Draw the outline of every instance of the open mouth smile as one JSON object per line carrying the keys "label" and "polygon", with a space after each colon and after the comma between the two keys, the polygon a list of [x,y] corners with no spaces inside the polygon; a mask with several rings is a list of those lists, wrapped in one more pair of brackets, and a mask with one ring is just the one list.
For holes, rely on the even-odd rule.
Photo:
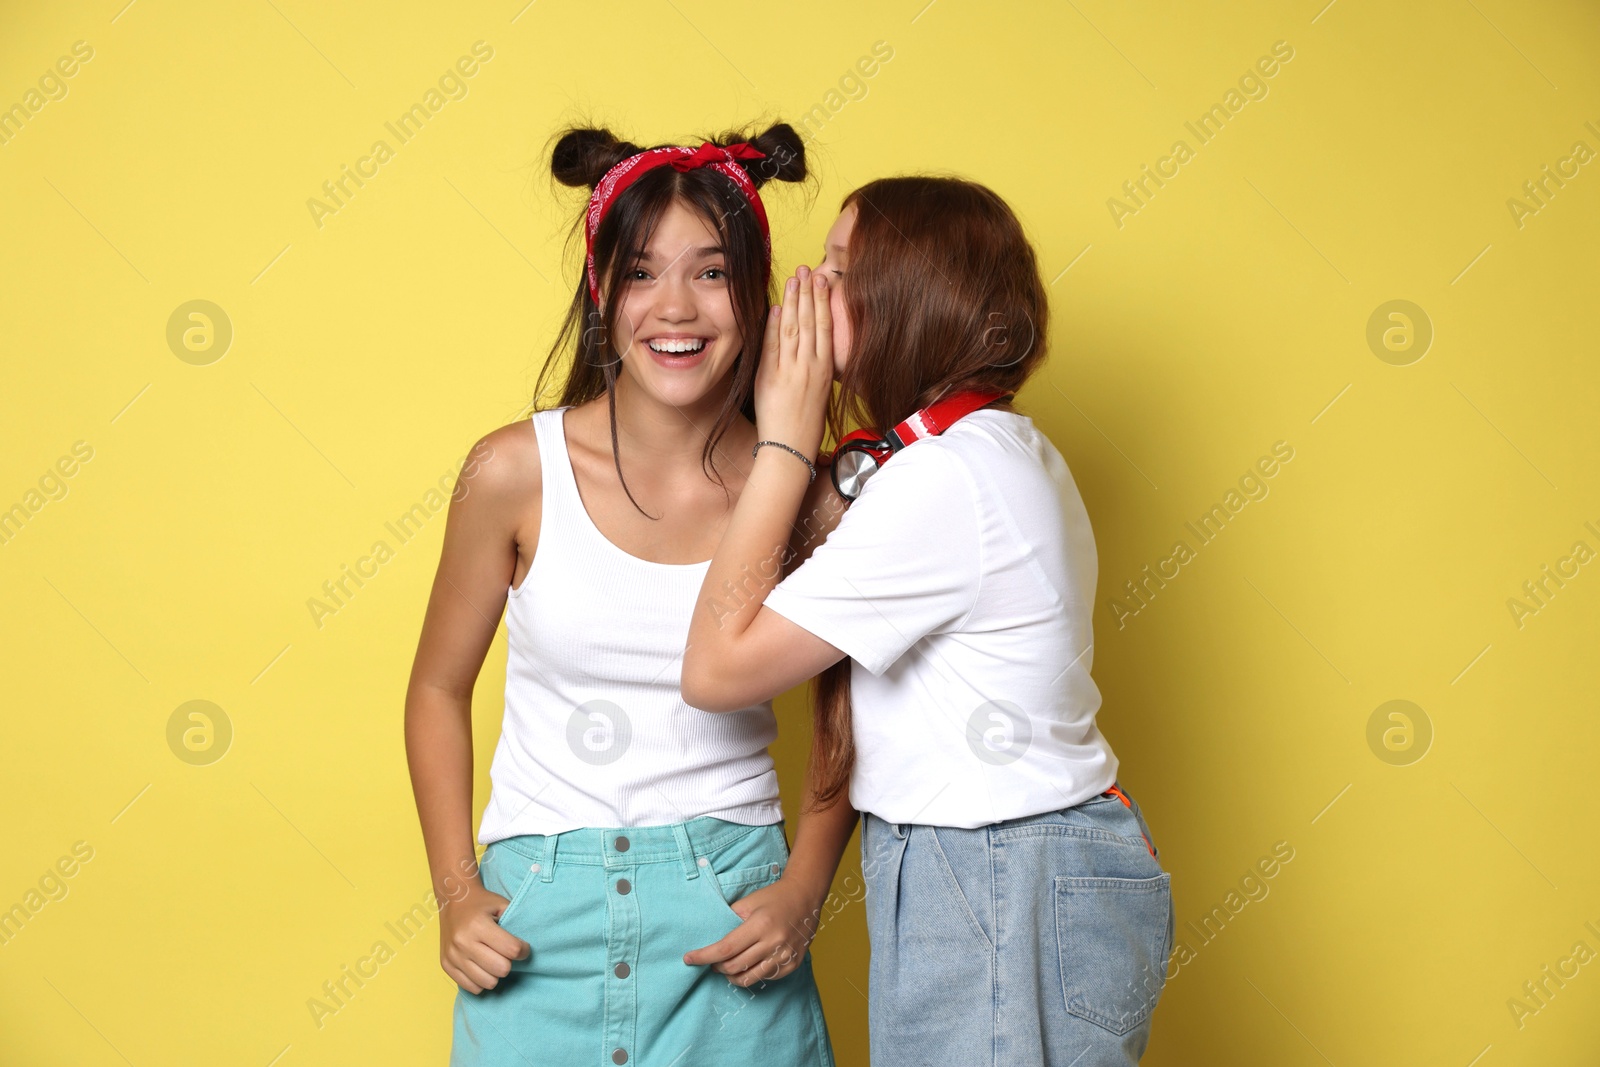
{"label": "open mouth smile", "polygon": [[657,337],[645,342],[652,351],[660,355],[679,356],[695,355],[701,353],[709,343],[707,339],[696,337],[673,338]]}

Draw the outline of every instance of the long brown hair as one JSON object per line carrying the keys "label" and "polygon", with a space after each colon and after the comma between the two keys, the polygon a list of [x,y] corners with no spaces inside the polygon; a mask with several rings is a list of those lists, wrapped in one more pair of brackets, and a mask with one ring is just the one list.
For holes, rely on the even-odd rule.
{"label": "long brown hair", "polygon": [[[952,177],[907,176],[876,180],[849,193],[840,208],[857,207],[841,291],[852,335],[849,355],[827,421],[835,439],[848,423],[885,429],[947,394],[968,389],[993,389],[1015,394],[1046,357],[1049,308],[1034,251],[1014,213],[998,195],[981,184]],[[851,660],[846,657],[816,679],[814,694],[813,782],[818,806],[826,806],[847,787],[854,758],[850,701]]]}
{"label": "long brown hair", "polygon": [[[595,267],[602,291],[611,295],[604,312],[593,302],[582,270],[559,332],[534,388],[536,408],[545,396],[548,382],[562,371],[569,351],[572,359],[557,406],[577,405],[607,395],[614,462],[626,495],[644,513],[623,479],[617,431],[615,388],[623,347],[616,327],[636,250],[645,248],[664,211],[675,201],[685,204],[713,228],[725,253],[732,308],[744,345],[732,364],[732,384],[703,450],[702,464],[709,477],[723,484],[711,460],[718,443],[740,414],[754,422],[753,383],[772,286],[764,281],[769,260],[767,244],[750,205],[728,177],[706,167],[683,171],[666,165],[651,170],[617,197],[595,235]],[[564,185],[592,190],[611,167],[645,148],[620,140],[607,129],[571,128],[558,135],[551,156],[551,176]],[[709,140],[720,146],[744,141],[765,154],[764,160],[736,160],[758,189],[769,179],[797,182],[806,178],[805,146],[793,127],[779,122],[755,137],[737,130]],[[580,212],[570,239],[581,243],[584,220]]]}

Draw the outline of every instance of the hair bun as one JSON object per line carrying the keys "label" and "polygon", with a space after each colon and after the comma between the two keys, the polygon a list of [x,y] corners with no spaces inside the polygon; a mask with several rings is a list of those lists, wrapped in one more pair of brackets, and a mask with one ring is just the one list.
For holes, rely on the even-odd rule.
{"label": "hair bun", "polygon": [[804,142],[792,126],[779,122],[753,138],[734,134],[728,134],[723,143],[732,143],[742,139],[765,155],[764,159],[738,161],[758,188],[770,180],[797,182],[805,180],[807,173]]}
{"label": "hair bun", "polygon": [[624,159],[641,151],[640,147],[619,139],[606,128],[568,128],[559,137],[551,154],[551,169],[553,177],[565,186],[594,188],[609,169]]}

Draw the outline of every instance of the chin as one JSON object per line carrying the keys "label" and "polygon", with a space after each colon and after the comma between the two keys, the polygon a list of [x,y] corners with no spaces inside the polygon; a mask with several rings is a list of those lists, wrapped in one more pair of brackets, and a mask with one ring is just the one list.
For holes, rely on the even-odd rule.
{"label": "chin", "polygon": [[632,368],[633,375],[646,391],[661,402],[676,407],[685,408],[698,406],[717,391],[718,385],[725,381],[731,369],[732,357],[723,358],[720,353],[710,351],[697,363],[681,367],[666,365],[654,358],[649,350],[641,347],[629,356],[637,359]]}
{"label": "chin", "polygon": [[650,390],[661,402],[676,408],[685,409],[697,408],[707,402],[707,398],[712,395],[713,390],[684,383],[665,383],[653,382]]}

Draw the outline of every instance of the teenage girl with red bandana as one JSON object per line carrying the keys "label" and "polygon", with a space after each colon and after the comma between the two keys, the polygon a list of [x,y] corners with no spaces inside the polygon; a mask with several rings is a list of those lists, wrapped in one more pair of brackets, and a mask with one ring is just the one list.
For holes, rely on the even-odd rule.
{"label": "teenage girl with red bandana", "polygon": [[[717,717],[686,705],[679,688],[684,633],[711,554],[744,487],[756,436],[749,399],[768,295],[770,248],[760,184],[805,177],[804,149],[793,128],[779,124],[759,136],[644,150],[600,130],[571,130],[556,143],[551,170],[560,182],[592,191],[582,219],[587,261],[537,396],[565,356],[573,357],[559,403],[484,436],[456,489],[407,696],[406,743],[426,850],[441,910],[441,966],[456,983],[452,1065],[832,1065],[831,1049],[804,942],[793,933],[826,891],[841,847],[801,816],[791,858],[769,746],[777,734],[771,703],[763,697]],[[487,847],[479,867],[472,838],[472,690],[503,610],[508,634],[505,716],[490,772],[493,787],[475,840]],[[738,929],[775,965],[764,971],[685,962],[684,954]]]}

